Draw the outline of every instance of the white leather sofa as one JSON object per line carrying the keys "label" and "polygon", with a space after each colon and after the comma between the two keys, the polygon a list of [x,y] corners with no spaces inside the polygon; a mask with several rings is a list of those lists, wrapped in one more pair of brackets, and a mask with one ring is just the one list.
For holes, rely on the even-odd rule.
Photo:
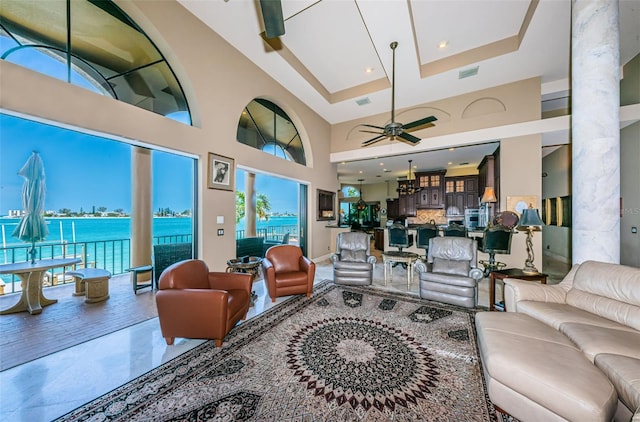
{"label": "white leather sofa", "polygon": [[480,353],[490,398],[496,406],[522,421],[553,421],[558,420],[583,421],[627,421],[640,422],[640,268],[590,261],[575,266],[559,285],[542,285],[529,281],[505,279],[505,303],[507,312],[481,312],[476,315],[476,324]]}

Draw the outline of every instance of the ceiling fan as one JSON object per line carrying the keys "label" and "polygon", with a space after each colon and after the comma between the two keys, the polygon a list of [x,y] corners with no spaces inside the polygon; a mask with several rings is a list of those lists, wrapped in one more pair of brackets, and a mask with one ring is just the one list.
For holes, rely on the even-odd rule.
{"label": "ceiling fan", "polygon": [[275,38],[284,35],[285,31],[281,0],[259,0],[265,29],[266,38]]}
{"label": "ceiling fan", "polygon": [[378,135],[364,142],[363,141],[362,146],[368,146],[389,137],[393,140],[399,138],[414,145],[418,143],[421,139],[408,133],[408,131],[435,126],[432,122],[438,119],[434,116],[430,116],[405,124],[395,122],[395,50],[399,43],[395,41],[390,44],[393,54],[392,81],[392,93],[391,116],[391,121],[383,127],[374,125],[362,124],[364,126],[381,130],[381,132],[366,130],[361,130],[361,132],[374,133]]}

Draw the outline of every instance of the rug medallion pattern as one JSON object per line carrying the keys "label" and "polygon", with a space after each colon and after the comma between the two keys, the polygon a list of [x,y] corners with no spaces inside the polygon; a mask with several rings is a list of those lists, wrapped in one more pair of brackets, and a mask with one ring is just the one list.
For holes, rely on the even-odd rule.
{"label": "rug medallion pattern", "polygon": [[478,359],[473,322],[473,313],[416,298],[364,287],[337,286],[329,281],[316,286],[312,298],[294,297],[233,329],[221,348],[214,348],[212,342],[207,342],[131,382],[64,416],[59,420],[266,421],[441,421],[445,420],[496,421],[496,413],[487,398]]}

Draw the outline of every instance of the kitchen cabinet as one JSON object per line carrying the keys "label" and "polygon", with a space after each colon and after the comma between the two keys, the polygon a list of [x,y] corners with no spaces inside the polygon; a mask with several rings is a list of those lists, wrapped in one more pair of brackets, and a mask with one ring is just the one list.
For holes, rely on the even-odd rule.
{"label": "kitchen cabinet", "polygon": [[416,194],[416,207],[422,209],[439,209],[444,208],[444,192],[445,170],[440,170],[442,171],[416,173],[416,185],[423,189]]}
{"label": "kitchen cabinet", "polygon": [[399,216],[414,217],[417,215],[416,194],[400,194],[398,199],[399,205]]}
{"label": "kitchen cabinet", "polygon": [[384,233],[385,229],[383,228],[378,228],[374,229],[374,248],[381,251],[384,251]]}
{"label": "kitchen cabinet", "polygon": [[463,215],[465,210],[478,208],[478,176],[473,175],[469,176],[461,176],[445,178],[445,207],[447,215]]}
{"label": "kitchen cabinet", "polygon": [[387,202],[387,219],[389,220],[393,220],[397,218],[400,214],[399,213],[399,199],[388,199]]}
{"label": "kitchen cabinet", "polygon": [[500,208],[500,176],[499,172],[500,166],[500,160],[499,147],[493,154],[485,156],[478,167],[478,190],[479,196],[482,196],[486,187],[493,187],[497,198],[498,202],[492,205],[492,209],[499,210]]}

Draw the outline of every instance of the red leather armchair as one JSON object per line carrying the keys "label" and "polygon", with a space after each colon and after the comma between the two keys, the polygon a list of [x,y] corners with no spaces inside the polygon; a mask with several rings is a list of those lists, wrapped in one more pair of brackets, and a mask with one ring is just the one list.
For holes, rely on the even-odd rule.
{"label": "red leather armchair", "polygon": [[300,247],[293,245],[276,245],[268,249],[262,263],[266,287],[273,302],[275,302],[277,297],[298,294],[305,294],[309,298],[313,290],[313,285],[315,274],[315,263],[302,255],[302,251]]}
{"label": "red leather armchair", "polygon": [[213,339],[217,348],[221,346],[224,338],[240,319],[245,319],[249,308],[252,283],[251,274],[215,272],[210,272],[205,262],[196,259],[178,262],[165,269],[159,280],[159,290],[156,295],[158,313],[162,334],[168,345],[173,345],[175,337],[206,339]]}

